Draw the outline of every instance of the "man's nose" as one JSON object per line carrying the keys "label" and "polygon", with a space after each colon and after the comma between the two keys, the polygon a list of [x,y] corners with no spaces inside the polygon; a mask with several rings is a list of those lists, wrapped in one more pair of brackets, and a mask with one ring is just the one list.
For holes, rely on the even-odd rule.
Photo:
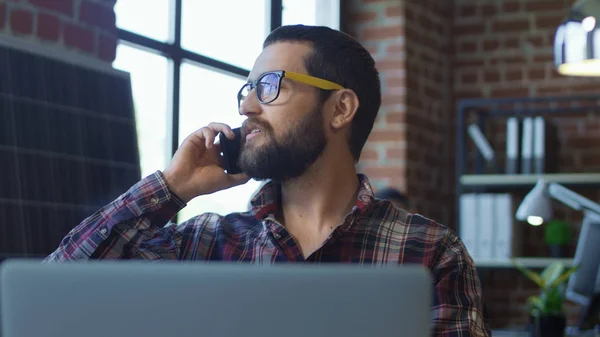
{"label": "man's nose", "polygon": [[240,106],[239,111],[240,115],[247,116],[256,115],[261,113],[261,105],[256,95],[256,88],[253,88],[248,94],[242,102]]}

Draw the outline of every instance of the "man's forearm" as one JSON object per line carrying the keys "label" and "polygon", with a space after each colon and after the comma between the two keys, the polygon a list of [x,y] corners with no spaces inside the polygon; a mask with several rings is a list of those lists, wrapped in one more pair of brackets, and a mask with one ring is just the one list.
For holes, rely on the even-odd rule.
{"label": "man's forearm", "polygon": [[157,172],[141,180],[125,193],[84,220],[64,237],[58,248],[45,259],[46,262],[55,262],[96,258],[112,259],[131,258],[143,242],[153,237],[158,229],[163,227],[186,204],[169,191],[161,172]]}

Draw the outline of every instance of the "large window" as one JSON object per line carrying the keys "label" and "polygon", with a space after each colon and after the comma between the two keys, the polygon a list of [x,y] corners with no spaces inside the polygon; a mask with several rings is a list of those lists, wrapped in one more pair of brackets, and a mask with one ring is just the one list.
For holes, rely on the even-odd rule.
{"label": "large window", "polygon": [[[261,49],[263,41],[270,31],[284,24],[326,25],[339,30],[339,14],[340,0],[223,0],[212,2],[193,0],[152,0],[152,7],[142,0],[118,0],[115,6],[120,41],[113,67],[129,72],[132,82],[142,172],[144,176],[165,168],[173,154],[186,136],[211,122],[222,122],[234,127],[240,126],[244,118],[237,113],[236,93],[243,83]],[[210,195],[194,199],[178,216],[178,223],[205,212],[228,213],[247,209],[250,198],[260,185],[256,180],[249,183]]]}

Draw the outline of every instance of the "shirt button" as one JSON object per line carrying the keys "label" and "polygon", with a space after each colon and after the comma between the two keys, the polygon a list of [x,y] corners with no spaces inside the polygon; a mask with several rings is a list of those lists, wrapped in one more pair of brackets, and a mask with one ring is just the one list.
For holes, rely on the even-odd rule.
{"label": "shirt button", "polygon": [[152,196],[150,200],[153,205],[154,203],[154,205],[158,203],[158,198],[156,196]]}
{"label": "shirt button", "polygon": [[281,237],[282,236],[278,233],[274,233],[273,235],[275,239],[280,239]]}
{"label": "shirt button", "polygon": [[101,234],[104,235],[106,234],[107,230],[106,228],[101,228],[100,231]]}

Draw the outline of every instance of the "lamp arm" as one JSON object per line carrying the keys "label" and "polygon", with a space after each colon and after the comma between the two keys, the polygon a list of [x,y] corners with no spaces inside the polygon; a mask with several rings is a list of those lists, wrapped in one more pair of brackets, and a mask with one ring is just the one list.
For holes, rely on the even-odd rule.
{"label": "lamp arm", "polygon": [[582,209],[590,210],[597,214],[600,214],[600,204],[599,204],[588,199],[559,184],[555,183],[550,183],[548,189],[548,195],[553,198],[567,205],[576,210],[584,210]]}

